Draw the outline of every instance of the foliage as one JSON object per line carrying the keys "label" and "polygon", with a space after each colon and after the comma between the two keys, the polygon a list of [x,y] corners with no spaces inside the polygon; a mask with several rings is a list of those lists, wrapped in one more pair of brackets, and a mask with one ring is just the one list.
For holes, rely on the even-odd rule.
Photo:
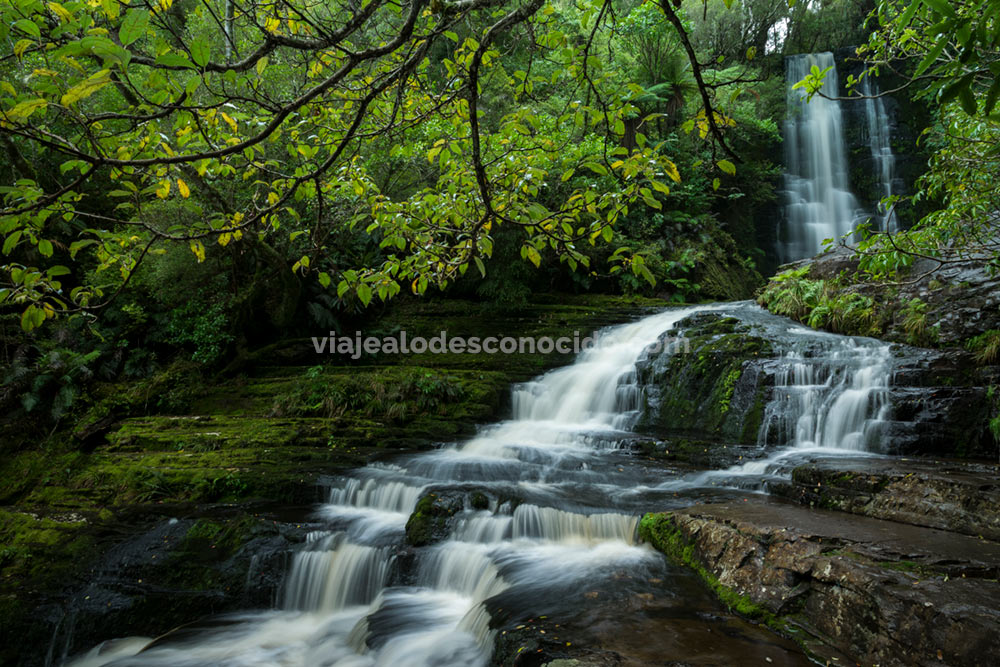
{"label": "foliage", "polygon": [[218,361],[226,350],[226,346],[235,339],[229,331],[228,317],[219,303],[208,303],[198,300],[193,300],[171,311],[165,330],[165,341],[180,347],[192,348],[191,360],[206,364],[212,364]]}
{"label": "foliage", "polygon": [[273,415],[319,416],[332,418],[350,414],[359,414],[370,418],[383,419],[393,423],[403,423],[416,414],[434,414],[444,409],[446,405],[460,401],[466,395],[463,386],[455,379],[422,369],[404,367],[396,371],[387,370],[355,374],[347,377],[325,374],[321,365],[306,370],[304,380],[291,391],[276,397],[272,411]]}
{"label": "foliage", "polygon": [[[880,0],[868,20],[873,29],[868,42],[857,50],[868,66],[863,76],[890,74],[900,78],[914,99],[930,104],[937,112],[936,122],[925,131],[926,142],[934,151],[928,170],[921,180],[913,201],[923,201],[933,209],[911,229],[895,234],[866,230],[866,238],[856,247],[861,257],[861,269],[877,279],[892,278],[919,259],[929,260],[930,271],[958,261],[974,261],[996,270],[1000,256],[1000,226],[997,175],[1000,171],[1000,154],[995,150],[1000,134],[1000,116],[995,111],[1000,92],[1000,61],[996,23],[1000,15],[1000,2],[994,0],[954,3],[938,0],[909,3],[896,0]],[[888,198],[883,205],[897,206],[897,198]],[[851,77],[848,84],[855,87],[859,82]]]}
{"label": "foliage", "polygon": [[[659,208],[654,192],[669,193],[668,181],[681,179],[677,169],[639,129],[630,149],[619,144],[643,88],[626,82],[593,51],[595,37],[611,32],[616,19],[605,1],[558,9],[539,0],[523,3],[413,1],[404,6],[381,0],[361,6],[250,3],[242,7],[228,28],[214,19],[223,9],[220,1],[197,5],[93,3],[46,4],[38,0],[6,4],[2,24],[15,49],[1,86],[0,113],[18,178],[5,191],[0,219],[7,279],[0,300],[21,307],[27,331],[58,314],[98,308],[116,293],[107,289],[107,275],[127,282],[139,263],[166,243],[181,243],[202,263],[210,246],[246,242],[305,246],[290,268],[367,305],[375,296],[385,300],[405,288],[421,294],[431,285],[446,287],[473,265],[484,273],[496,229],[505,225],[521,230],[521,257],[537,266],[545,248],[573,268],[588,261],[579,247],[607,237],[617,218],[637,201]],[[362,229],[379,243],[380,255],[364,265],[317,271],[335,229]],[[429,164],[425,180],[394,197],[382,191],[370,165],[357,152],[367,142],[399,164]],[[560,108],[541,115],[529,102],[537,90],[564,90]],[[579,185],[547,205],[538,200],[546,186],[587,173]],[[32,169],[30,155],[40,155],[58,167],[53,175]],[[161,200],[186,213],[170,220],[155,214]],[[648,278],[630,256],[613,257]],[[94,266],[93,280],[79,272],[80,264]],[[495,96],[510,103],[484,110]]]}
{"label": "foliage", "polygon": [[1000,330],[991,329],[967,341],[966,348],[973,353],[977,362],[984,365],[1000,363]]}
{"label": "foliage", "polygon": [[810,266],[806,265],[797,269],[788,270],[774,277],[758,298],[758,302],[772,312],[789,317],[805,323],[814,328],[821,328],[844,334],[857,335],[877,335],[883,331],[883,324],[876,314],[874,301],[872,297],[848,291],[842,291],[827,281],[808,278]]}

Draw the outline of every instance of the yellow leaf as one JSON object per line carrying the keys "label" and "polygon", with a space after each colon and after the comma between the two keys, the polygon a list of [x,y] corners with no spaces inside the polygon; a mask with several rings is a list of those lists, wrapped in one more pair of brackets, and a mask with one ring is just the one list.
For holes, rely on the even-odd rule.
{"label": "yellow leaf", "polygon": [[228,233],[223,233],[218,238],[218,244],[224,247],[228,245],[228,244],[232,239],[232,234]]}
{"label": "yellow leaf", "polygon": [[190,192],[189,188],[183,180],[179,179],[177,181],[178,190],[183,198],[187,198],[190,196]]}
{"label": "yellow leaf", "polygon": [[36,110],[44,108],[47,106],[46,100],[41,98],[37,98],[19,103],[4,114],[10,119],[17,120],[25,120],[33,114]]}
{"label": "yellow leaf", "polygon": [[33,40],[25,39],[20,39],[15,45],[13,51],[16,57],[20,59],[28,48],[34,44]]}
{"label": "yellow leaf", "polygon": [[171,184],[169,180],[165,180],[161,182],[159,187],[156,191],[156,196],[162,199],[166,199],[169,195],[171,187]]}
{"label": "yellow leaf", "polygon": [[229,125],[233,132],[237,132],[238,128],[237,122],[226,113],[221,111],[221,115],[224,121]]}
{"label": "yellow leaf", "polygon": [[59,16],[60,19],[65,22],[69,22],[73,20],[73,15],[61,5],[55,2],[49,2],[48,5],[49,9]]}
{"label": "yellow leaf", "polygon": [[201,241],[195,240],[190,242],[190,248],[196,257],[197,261],[200,263],[204,262],[205,258],[205,249]]}
{"label": "yellow leaf", "polygon": [[88,97],[110,83],[111,83],[111,74],[109,69],[103,69],[94,74],[71,88],[63,95],[61,101],[63,105],[68,106]]}

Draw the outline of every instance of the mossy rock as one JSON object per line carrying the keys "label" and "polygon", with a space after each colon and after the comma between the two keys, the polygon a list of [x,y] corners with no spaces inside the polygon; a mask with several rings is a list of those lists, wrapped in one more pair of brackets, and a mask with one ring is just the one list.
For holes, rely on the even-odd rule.
{"label": "mossy rock", "polygon": [[638,431],[673,441],[688,439],[745,444],[756,443],[770,389],[768,376],[761,372],[760,362],[773,357],[775,353],[770,342],[756,334],[752,327],[734,318],[706,312],[684,320],[672,331],[665,334],[688,343],[682,349],[665,351],[639,364],[640,380],[646,388],[647,406],[638,426]]}
{"label": "mossy rock", "polygon": [[448,534],[448,520],[463,508],[462,496],[444,495],[434,492],[429,492],[420,498],[413,512],[406,523],[405,532],[407,544],[417,547],[427,545],[445,539]]}

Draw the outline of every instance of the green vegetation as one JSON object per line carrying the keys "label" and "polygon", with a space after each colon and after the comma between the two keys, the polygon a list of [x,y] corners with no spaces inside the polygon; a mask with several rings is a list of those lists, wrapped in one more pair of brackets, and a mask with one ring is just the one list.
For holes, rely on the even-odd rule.
{"label": "green vegetation", "polygon": [[639,537],[663,553],[675,563],[692,569],[718,598],[730,609],[748,618],[760,621],[778,630],[783,630],[785,625],[781,618],[748,598],[721,584],[716,576],[707,569],[696,554],[694,545],[688,542],[674,524],[670,515],[649,513],[643,516],[639,525]]}
{"label": "green vegetation", "polygon": [[[256,501],[311,502],[317,477],[464,435],[507,410],[510,386],[570,360],[565,354],[316,356],[309,338],[342,335],[581,336],[668,304],[753,298],[773,269],[786,96],[783,56],[862,44],[857,67],[890,83],[903,108],[926,107],[931,127],[910,127],[933,157],[910,200],[915,227],[891,236],[873,232],[857,245],[857,275],[815,276],[805,267],[782,273],[763,288],[760,304],[812,326],[927,345],[941,344],[933,304],[896,290],[917,258],[942,267],[963,258],[993,268],[997,260],[997,0],[951,3],[843,0],[771,2],[764,0],[391,0],[263,3],[222,0],[9,1],[0,5],[0,478],[0,619],[30,616],[12,596],[55,596],[111,542],[168,508],[200,519],[177,552],[194,565],[177,576],[199,591],[214,587],[206,562],[233,552],[259,528],[249,509]],[[695,357],[655,370],[666,390],[663,413],[678,425],[697,419],[704,433],[680,433],[666,455],[692,459],[719,441],[754,443],[764,412],[764,391],[744,380],[742,360],[772,352],[767,342],[725,319],[702,322],[692,334]],[[411,544],[427,543],[449,510],[425,498],[406,528]],[[959,341],[983,364],[998,361],[1000,336],[994,328]]]}
{"label": "green vegetation", "polygon": [[814,280],[809,278],[810,264],[796,269],[789,270],[774,276],[758,298],[758,302],[772,312],[790,317],[815,328],[824,328],[835,332],[853,335],[876,336],[884,331],[887,312],[881,309],[877,316],[873,297],[840,289],[840,280]]}

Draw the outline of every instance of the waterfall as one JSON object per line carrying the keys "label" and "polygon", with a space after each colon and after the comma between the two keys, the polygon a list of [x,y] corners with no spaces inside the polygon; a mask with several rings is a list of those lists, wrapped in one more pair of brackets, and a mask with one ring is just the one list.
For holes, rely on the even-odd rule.
{"label": "waterfall", "polygon": [[789,85],[787,99],[788,115],[784,128],[786,170],[784,181],[786,205],[783,233],[779,235],[779,258],[783,263],[813,256],[822,250],[824,239],[839,239],[853,230],[859,217],[859,204],[850,189],[841,109],[839,102],[816,95],[807,103],[804,89],[792,89],[793,85],[805,77],[814,65],[821,70],[830,68],[824,78],[823,93],[831,97],[839,96],[838,78],[833,55],[829,52],[786,57],[786,77]]}
{"label": "waterfall", "polygon": [[767,405],[758,440],[761,445],[773,442],[797,448],[818,448],[864,452],[877,449],[877,437],[886,418],[890,352],[889,345],[874,343],[861,346],[852,339],[818,336],[822,342],[813,344],[820,349],[808,357],[798,350],[787,352],[780,361],[780,371],[776,374],[774,397]]}
{"label": "waterfall", "polygon": [[[888,115],[876,81],[866,75],[861,79],[860,91],[864,98],[866,123],[870,149],[879,185],[879,198],[882,199],[896,194],[895,157],[891,149],[890,140],[891,135]],[[879,230],[893,232],[898,231],[898,220],[894,210],[888,209],[879,202],[875,204]]]}
{"label": "waterfall", "polygon": [[[720,304],[673,309],[601,332],[597,346],[581,354],[575,363],[513,387],[514,418],[487,428],[468,441],[398,459],[392,464],[371,464],[336,480],[291,560],[278,609],[245,613],[154,642],[126,644],[128,666],[197,667],[216,663],[232,667],[299,666],[380,667],[483,667],[489,662],[496,630],[492,628],[491,603],[515,620],[579,612],[593,595],[618,596],[629,577],[647,584],[670,576],[662,557],[636,539],[639,514],[677,500],[677,486],[738,486],[752,474],[771,474],[773,459],[730,471],[663,482],[670,473],[615,447],[645,404],[635,367],[664,333],[690,315],[712,311],[737,317],[771,318],[790,341],[785,356],[777,359],[774,398],[766,405],[761,437],[794,452],[824,447],[857,451],[874,443],[888,385],[889,349],[877,342],[814,332],[767,314],[751,304]],[[407,520],[429,491],[447,505],[434,517],[438,540],[421,548],[403,544]],[[108,661],[91,651],[84,664],[95,667]],[[490,496],[488,503],[466,501],[472,491]]]}

